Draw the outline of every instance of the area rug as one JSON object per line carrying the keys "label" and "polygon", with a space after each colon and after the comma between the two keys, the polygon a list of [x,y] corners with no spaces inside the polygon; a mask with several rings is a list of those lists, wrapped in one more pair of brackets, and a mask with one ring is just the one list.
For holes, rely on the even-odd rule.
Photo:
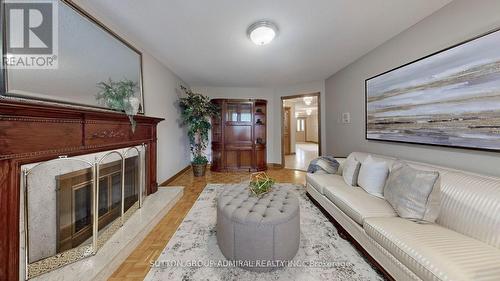
{"label": "area rug", "polygon": [[216,213],[217,195],[226,188],[231,188],[235,185],[221,185],[209,184],[205,188],[157,260],[151,263],[151,269],[145,279],[149,281],[164,280],[239,280],[243,281],[254,280],[384,280],[383,276],[364,259],[351,244],[338,236],[336,229],[324,215],[308,198],[303,186],[288,184],[276,184],[274,188],[291,188],[299,196],[301,229],[300,247],[293,261],[293,266],[282,267],[266,273],[258,273],[231,266],[218,248],[216,236]]}

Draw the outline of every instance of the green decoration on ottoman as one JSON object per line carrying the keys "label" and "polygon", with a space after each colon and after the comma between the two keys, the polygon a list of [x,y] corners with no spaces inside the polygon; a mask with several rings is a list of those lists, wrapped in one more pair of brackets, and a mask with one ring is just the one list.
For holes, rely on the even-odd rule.
{"label": "green decoration on ottoman", "polygon": [[253,194],[257,196],[260,196],[265,194],[269,192],[274,184],[275,180],[271,178],[264,172],[258,172],[256,173],[252,173],[251,176],[249,187]]}

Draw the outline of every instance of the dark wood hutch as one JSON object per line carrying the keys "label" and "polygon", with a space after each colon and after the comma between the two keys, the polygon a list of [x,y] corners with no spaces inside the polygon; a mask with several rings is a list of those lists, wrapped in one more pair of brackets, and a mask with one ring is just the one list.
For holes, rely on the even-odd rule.
{"label": "dark wood hutch", "polygon": [[267,169],[266,151],[267,133],[267,120],[266,116],[267,112],[267,101],[254,99],[213,99],[212,103],[216,104],[220,109],[220,114],[212,119],[212,161],[211,170],[220,172],[225,171],[262,171]]}
{"label": "dark wood hutch", "polygon": [[164,119],[141,116],[134,116],[137,123],[136,130],[132,132],[128,117],[124,114],[115,112],[64,106],[33,102],[29,103],[1,97],[0,102],[0,253],[0,280],[7,280],[14,281],[19,280],[19,251],[20,192],[21,165],[54,159],[62,155],[74,156],[146,144],[146,189],[148,194],[156,192],[157,188],[156,166],[157,138],[156,128],[158,123]]}

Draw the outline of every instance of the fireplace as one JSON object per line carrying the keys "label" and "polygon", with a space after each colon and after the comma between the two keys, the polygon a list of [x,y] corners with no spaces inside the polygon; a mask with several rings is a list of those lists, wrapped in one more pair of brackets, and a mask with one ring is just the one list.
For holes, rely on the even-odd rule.
{"label": "fireplace", "polygon": [[26,257],[25,266],[25,278],[29,279],[67,264],[72,263],[95,254],[141,205],[144,195],[144,157],[145,145],[73,157],[61,157],[47,161],[22,166],[23,174],[22,189],[24,198],[23,203],[24,240]]}
{"label": "fireplace", "polygon": [[[92,225],[92,185],[93,171],[91,168],[87,168],[64,174],[56,177],[57,189],[57,252],[62,252],[77,247],[92,237],[93,230]],[[121,205],[122,197],[121,193],[122,167],[122,161],[117,160],[101,166],[99,175],[98,230],[105,228],[115,220],[121,216]],[[131,208],[139,199],[140,170],[139,161],[139,156],[125,158],[124,212]]]}
{"label": "fireplace", "polygon": [[[157,192],[156,166],[157,124],[164,119],[139,115],[134,117],[137,124],[134,132],[131,129],[129,119],[125,114],[114,112],[77,107],[71,107],[45,103],[31,103],[15,99],[0,98],[0,186],[0,216],[4,227],[0,227],[0,280],[16,281],[25,279],[25,269],[30,265],[49,260],[48,269],[59,267],[76,260],[52,260],[52,256],[57,256],[57,218],[56,177],[79,170],[96,169],[96,157],[102,157],[103,153],[133,147],[142,147],[142,162],[143,193],[148,195]],[[39,252],[39,260],[34,255],[31,260],[28,254],[36,251],[36,247],[30,247],[25,238],[37,231],[29,231],[29,227],[37,226],[25,221],[25,194],[22,188],[25,180],[23,172],[27,165],[53,161],[57,158],[62,164],[59,171],[52,176],[50,185],[43,184],[33,189],[45,201],[40,201],[31,214],[46,225],[39,226],[51,229],[49,242],[38,243],[51,247]],[[93,237],[105,238],[111,231],[120,227],[123,219],[117,218],[113,223],[93,232],[93,236],[71,250],[65,251],[59,256],[74,257],[89,256],[100,250],[97,246],[105,239],[98,240]],[[75,224],[76,228],[88,225],[88,213],[94,209],[94,204],[89,212],[87,202],[76,214]],[[76,190],[76,196],[80,198],[94,197],[94,191],[89,194],[88,187]],[[121,216],[125,221],[130,211],[140,204],[136,203]],[[50,215],[50,221],[44,212],[38,211],[47,209]],[[43,192],[49,187],[53,187],[52,192]],[[104,161],[101,165],[121,159],[115,159],[111,161]],[[93,182],[90,188],[94,190],[97,184]],[[82,158],[86,161],[78,161],[74,158]],[[66,160],[58,158],[67,156]]]}

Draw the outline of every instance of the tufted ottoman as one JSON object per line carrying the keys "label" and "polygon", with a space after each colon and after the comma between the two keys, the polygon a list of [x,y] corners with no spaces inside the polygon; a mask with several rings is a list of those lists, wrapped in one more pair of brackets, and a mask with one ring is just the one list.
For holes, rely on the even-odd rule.
{"label": "tufted ottoman", "polygon": [[[240,262],[242,267],[254,271],[268,271],[273,269],[268,262],[285,261],[291,260],[297,252],[300,240],[300,217],[299,200],[290,188],[281,187],[276,184],[271,192],[260,197],[253,197],[248,189],[248,184],[237,184],[226,188],[218,197],[217,206],[217,239],[219,247],[226,258],[230,260]],[[265,266],[258,266],[261,261],[267,262]]]}

